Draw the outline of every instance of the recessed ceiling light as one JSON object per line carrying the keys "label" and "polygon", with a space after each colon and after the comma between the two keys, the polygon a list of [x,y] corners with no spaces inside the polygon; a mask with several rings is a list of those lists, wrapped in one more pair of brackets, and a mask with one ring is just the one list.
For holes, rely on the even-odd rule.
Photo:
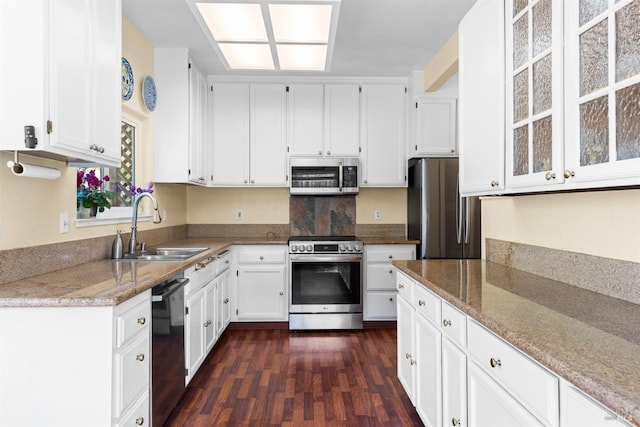
{"label": "recessed ceiling light", "polygon": [[230,67],[236,69],[275,70],[274,63],[269,45],[265,44],[224,43],[219,43],[218,45]]}
{"label": "recessed ceiling light", "polygon": [[275,42],[278,43],[288,42],[293,43],[328,43],[331,20],[332,5],[292,4],[269,4],[269,11]]}
{"label": "recessed ceiling light", "polygon": [[285,70],[321,71],[325,69],[327,49],[327,45],[306,45],[286,44],[282,45],[278,44],[277,49],[278,57],[280,65],[280,69]]}
{"label": "recessed ceiling light", "polygon": [[335,36],[340,0],[200,0],[187,0],[203,28],[208,30],[211,42],[223,61],[230,69],[277,70],[301,70],[324,71],[331,62],[331,53]]}

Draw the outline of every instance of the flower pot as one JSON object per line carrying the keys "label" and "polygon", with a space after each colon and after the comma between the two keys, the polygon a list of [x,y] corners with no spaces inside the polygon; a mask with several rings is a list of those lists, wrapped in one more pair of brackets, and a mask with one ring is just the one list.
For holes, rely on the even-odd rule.
{"label": "flower pot", "polygon": [[77,212],[77,218],[80,219],[84,219],[95,218],[97,214],[98,207],[97,206],[93,206],[89,208],[80,207]]}

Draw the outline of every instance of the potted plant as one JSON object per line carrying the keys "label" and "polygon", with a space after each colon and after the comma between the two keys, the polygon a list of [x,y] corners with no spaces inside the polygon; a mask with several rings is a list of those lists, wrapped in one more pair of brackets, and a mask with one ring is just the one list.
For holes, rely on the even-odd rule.
{"label": "potted plant", "polygon": [[103,188],[103,183],[110,181],[108,174],[101,178],[97,177],[94,169],[87,172],[83,170],[78,170],[77,175],[77,207],[80,217],[86,217],[80,213],[82,209],[88,209],[90,217],[96,215],[98,211],[102,212],[106,209],[112,208],[110,200],[114,199],[115,195],[113,192]]}

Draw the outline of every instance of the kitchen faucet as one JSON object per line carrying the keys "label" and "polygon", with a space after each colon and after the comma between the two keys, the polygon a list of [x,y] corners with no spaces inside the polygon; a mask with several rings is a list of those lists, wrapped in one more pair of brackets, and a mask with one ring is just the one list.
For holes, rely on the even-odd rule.
{"label": "kitchen faucet", "polygon": [[131,254],[136,252],[138,244],[137,227],[137,215],[139,203],[142,198],[146,196],[150,198],[153,204],[153,223],[157,224],[161,222],[162,220],[159,213],[157,200],[152,194],[148,193],[141,193],[136,195],[133,202],[133,212],[132,219],[131,234],[128,247],[128,253]]}

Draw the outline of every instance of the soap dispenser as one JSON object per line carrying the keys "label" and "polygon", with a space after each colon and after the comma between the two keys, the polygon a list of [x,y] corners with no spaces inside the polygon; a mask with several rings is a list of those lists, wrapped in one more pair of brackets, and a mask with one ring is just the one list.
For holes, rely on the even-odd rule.
{"label": "soap dispenser", "polygon": [[124,254],[123,253],[123,241],[121,235],[121,231],[117,229],[117,233],[114,239],[112,247],[112,251],[111,258],[114,259],[122,259]]}

